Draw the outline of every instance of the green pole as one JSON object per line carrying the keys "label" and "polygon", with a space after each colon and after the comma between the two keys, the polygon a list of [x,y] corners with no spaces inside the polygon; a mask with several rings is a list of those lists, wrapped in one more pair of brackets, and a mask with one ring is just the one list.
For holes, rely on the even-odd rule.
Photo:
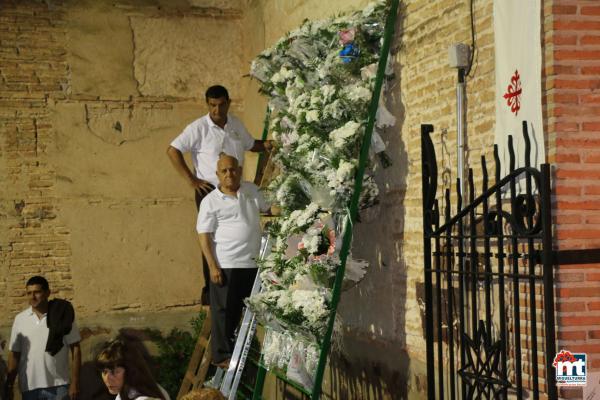
{"label": "green pole", "polygon": [[340,255],[340,266],[336,274],[336,278],[334,283],[331,304],[331,312],[325,337],[320,349],[320,353],[311,400],[318,400],[321,394],[324,372],[331,344],[336,312],[340,297],[346,262],[350,250],[352,235],[352,227],[357,215],[364,174],[366,167],[379,101],[381,90],[383,83],[391,41],[394,30],[399,0],[392,0],[385,27],[384,40],[382,45],[375,84],[369,109],[369,115],[361,149],[358,168],[355,181],[354,190],[349,207],[349,213],[346,217],[346,223]]}

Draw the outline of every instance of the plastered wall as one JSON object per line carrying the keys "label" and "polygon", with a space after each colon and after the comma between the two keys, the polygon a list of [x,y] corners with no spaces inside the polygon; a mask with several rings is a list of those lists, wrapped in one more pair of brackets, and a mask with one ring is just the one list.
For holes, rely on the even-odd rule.
{"label": "plastered wall", "polygon": [[178,309],[193,310],[198,304],[202,277],[198,264],[199,252],[194,231],[195,214],[192,191],[174,171],[164,153],[169,143],[187,124],[206,113],[203,96],[206,86],[220,82],[231,90],[234,113],[242,114],[241,88],[242,62],[241,3],[232,1],[196,2],[123,1],[5,2],[0,9],[2,50],[0,97],[2,104],[0,176],[3,189],[0,195],[0,326],[9,326],[14,315],[27,305],[23,297],[25,277],[40,273],[47,276],[56,295],[74,300],[79,317],[91,324],[98,313],[151,312]]}

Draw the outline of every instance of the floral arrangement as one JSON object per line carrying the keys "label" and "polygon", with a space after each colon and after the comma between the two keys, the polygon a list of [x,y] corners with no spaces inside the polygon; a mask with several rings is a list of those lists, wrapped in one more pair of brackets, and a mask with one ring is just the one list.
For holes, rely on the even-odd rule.
{"label": "floral arrangement", "polygon": [[[271,254],[259,261],[263,288],[261,292],[247,299],[247,304],[269,329],[263,352],[265,364],[271,367],[281,367],[300,357],[306,365],[316,366],[319,344],[323,340],[331,312],[331,291],[336,271],[340,263],[338,255],[344,226],[339,222],[344,220],[354,188],[360,151],[364,137],[375,80],[388,8],[385,0],[368,5],[363,11],[322,21],[305,21],[301,27],[289,33],[259,55],[252,63],[251,76],[260,82],[260,91],[268,96],[271,115],[270,126],[275,145],[272,158],[281,173],[266,188],[271,200],[281,206],[283,216],[269,226],[269,234],[275,241]],[[376,204],[379,191],[373,176],[373,164],[370,159],[363,181],[359,205],[364,208]],[[392,125],[395,121],[380,99],[377,123],[378,128]],[[381,138],[375,130],[371,146],[381,159],[385,148]]]}

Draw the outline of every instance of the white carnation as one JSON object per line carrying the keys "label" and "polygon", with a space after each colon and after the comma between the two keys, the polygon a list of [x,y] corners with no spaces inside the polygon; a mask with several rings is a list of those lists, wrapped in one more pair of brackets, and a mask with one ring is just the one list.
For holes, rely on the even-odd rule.
{"label": "white carnation", "polygon": [[343,147],[346,143],[348,138],[353,137],[358,131],[361,126],[361,124],[355,121],[349,121],[343,126],[335,130],[330,133],[330,138],[333,142],[334,147],[339,148]]}

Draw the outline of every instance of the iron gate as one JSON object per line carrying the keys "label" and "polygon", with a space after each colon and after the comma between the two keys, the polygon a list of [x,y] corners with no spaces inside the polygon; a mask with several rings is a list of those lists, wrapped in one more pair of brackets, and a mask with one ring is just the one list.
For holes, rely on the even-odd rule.
{"label": "iron gate", "polygon": [[546,393],[549,399],[557,399],[553,362],[555,352],[555,333],[553,283],[553,263],[549,164],[543,164],[539,170],[530,166],[530,143],[526,123],[522,123],[525,142],[525,167],[515,168],[515,153],[509,136],[510,173],[502,178],[497,146],[494,147],[495,180],[490,186],[485,157],[481,158],[481,194],[476,197],[473,170],[469,169],[466,193],[467,201],[461,197],[459,181],[454,195],[446,188],[442,202],[437,201],[437,164],[431,136],[433,125],[421,125],[424,252],[425,321],[428,399],[476,399],[539,398],[540,393]]}

